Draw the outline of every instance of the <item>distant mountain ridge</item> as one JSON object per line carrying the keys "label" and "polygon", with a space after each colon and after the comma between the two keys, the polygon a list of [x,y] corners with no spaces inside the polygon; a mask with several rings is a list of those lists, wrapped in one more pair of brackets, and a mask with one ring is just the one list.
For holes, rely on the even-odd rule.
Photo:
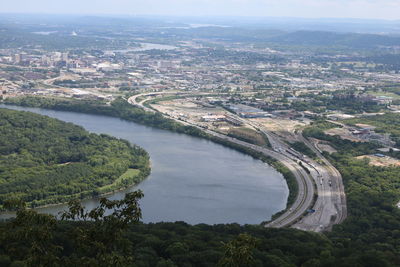
{"label": "distant mountain ridge", "polygon": [[[267,43],[281,45],[296,46],[331,47],[358,49],[374,49],[384,47],[400,46],[400,21],[358,20],[310,19],[277,18],[253,19],[243,18],[236,20],[232,18],[183,18],[120,16],[87,16],[23,15],[0,14],[0,48],[19,47],[26,45],[41,45],[45,47],[63,47],[67,40],[69,47],[87,47],[94,43],[99,47],[110,45],[110,35],[124,41],[129,38],[148,37],[174,40],[179,39],[192,39],[196,38],[235,42]],[[33,32],[57,31],[50,36],[34,36]],[[79,32],[79,37],[65,39],[73,31]]]}
{"label": "distant mountain ridge", "polygon": [[269,41],[274,42],[290,45],[294,45],[315,46],[342,46],[356,48],[372,48],[382,46],[400,46],[400,37],[384,35],[372,34],[346,33],[342,33],[319,31],[295,31],[297,32],[288,33],[269,38]]}
{"label": "distant mountain ridge", "polygon": [[173,32],[189,37],[196,38],[212,38],[222,39],[230,41],[239,41],[262,42],[286,45],[307,46],[339,46],[351,48],[365,48],[363,49],[376,48],[386,46],[400,46],[400,36],[373,34],[347,33],[342,33],[326,31],[303,31],[305,30],[291,32],[278,30],[236,28],[232,27],[228,28],[214,27],[201,27],[203,28],[185,29],[177,29]]}

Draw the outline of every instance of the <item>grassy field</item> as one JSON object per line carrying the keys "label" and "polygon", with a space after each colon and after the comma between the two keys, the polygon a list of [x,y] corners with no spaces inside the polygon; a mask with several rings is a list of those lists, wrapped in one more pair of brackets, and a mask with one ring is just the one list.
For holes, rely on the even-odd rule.
{"label": "grassy field", "polygon": [[[129,183],[126,184],[133,184],[132,182],[128,182],[134,180],[136,176],[140,173],[140,170],[136,169],[129,169],[124,173],[117,179],[112,184],[104,186],[100,188],[99,187],[99,192],[105,192],[113,190],[116,188],[120,188],[121,186],[127,182]],[[135,183],[139,181],[134,181]]]}
{"label": "grassy field", "polygon": [[252,129],[243,127],[239,127],[241,128],[231,128],[228,133],[229,136],[248,142],[258,145],[263,146],[268,146],[268,143],[267,138],[260,133]]}
{"label": "grassy field", "polygon": [[395,100],[396,100],[400,99],[400,95],[390,92],[378,92],[368,91],[367,93],[378,97],[379,96],[391,97]]}

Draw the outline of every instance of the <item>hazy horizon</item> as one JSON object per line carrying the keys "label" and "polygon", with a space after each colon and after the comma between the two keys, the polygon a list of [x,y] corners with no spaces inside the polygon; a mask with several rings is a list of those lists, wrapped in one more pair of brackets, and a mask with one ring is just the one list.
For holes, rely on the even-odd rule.
{"label": "hazy horizon", "polygon": [[241,19],[251,21],[265,20],[288,21],[290,20],[295,21],[328,21],[326,22],[335,21],[345,22],[362,21],[380,21],[385,22],[392,23],[400,22],[400,18],[398,19],[372,18],[343,17],[307,17],[285,16],[262,16],[218,15],[197,15],[193,16],[183,15],[154,14],[135,14],[113,13],[63,13],[39,12],[35,13],[31,12],[4,12],[0,11],[0,15],[11,15],[20,16],[24,15],[35,16],[53,16],[86,17],[93,17],[116,18],[154,18],[169,19],[167,18],[192,19],[194,20],[199,19],[205,19],[209,18],[216,19]]}
{"label": "hazy horizon", "polygon": [[13,1],[5,1],[0,9],[0,13],[37,14],[72,15],[123,15],[156,16],[203,17],[281,18],[314,19],[369,19],[392,20],[400,20],[400,1],[390,0],[375,1],[371,0],[283,0],[203,0],[150,0],[145,2],[136,0],[116,0],[112,1],[102,0],[91,0],[83,1],[73,0],[65,1],[37,0],[33,1],[27,0],[15,0]]}

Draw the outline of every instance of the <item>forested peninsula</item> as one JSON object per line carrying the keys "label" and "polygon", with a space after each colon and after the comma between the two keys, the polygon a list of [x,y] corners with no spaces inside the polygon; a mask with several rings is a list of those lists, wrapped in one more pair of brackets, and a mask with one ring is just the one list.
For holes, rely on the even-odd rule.
{"label": "forested peninsula", "polygon": [[34,207],[65,202],[74,199],[93,197],[120,189],[139,182],[150,174],[149,156],[145,150],[124,140],[119,139],[106,135],[100,135],[89,133],[81,127],[52,118],[27,112],[0,109],[0,208],[2,208],[5,201],[15,199],[21,200],[27,203],[29,207]]}

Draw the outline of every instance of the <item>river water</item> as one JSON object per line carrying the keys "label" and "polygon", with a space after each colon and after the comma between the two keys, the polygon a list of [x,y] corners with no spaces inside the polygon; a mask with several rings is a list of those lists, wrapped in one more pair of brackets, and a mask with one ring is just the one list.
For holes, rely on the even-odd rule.
{"label": "river water", "polygon": [[[222,146],[209,141],[189,136],[152,128],[115,118],[95,115],[30,108],[13,107],[0,105],[2,107],[29,111],[52,117],[82,126],[90,132],[107,134],[130,141],[144,148],[151,155],[152,173],[147,179],[138,185],[127,190],[113,194],[108,198],[115,199],[122,199],[125,193],[139,189],[143,190],[145,197],[140,201],[144,222],[165,222],[184,221],[191,224],[205,223],[210,224],[224,223],[257,224],[270,219],[271,215],[285,208],[288,195],[288,188],[283,176],[267,164],[231,149]],[[65,204],[41,209],[38,211],[55,214],[65,209]],[[83,200],[84,205],[89,209],[95,207],[98,203],[97,199]],[[3,219],[8,215],[3,214]]]}
{"label": "river water", "polygon": [[162,44],[144,43],[140,43],[140,47],[136,47],[124,49],[113,50],[109,50],[106,52],[115,52],[121,53],[136,52],[141,52],[151,50],[173,50],[178,48],[179,47],[168,45]]}

